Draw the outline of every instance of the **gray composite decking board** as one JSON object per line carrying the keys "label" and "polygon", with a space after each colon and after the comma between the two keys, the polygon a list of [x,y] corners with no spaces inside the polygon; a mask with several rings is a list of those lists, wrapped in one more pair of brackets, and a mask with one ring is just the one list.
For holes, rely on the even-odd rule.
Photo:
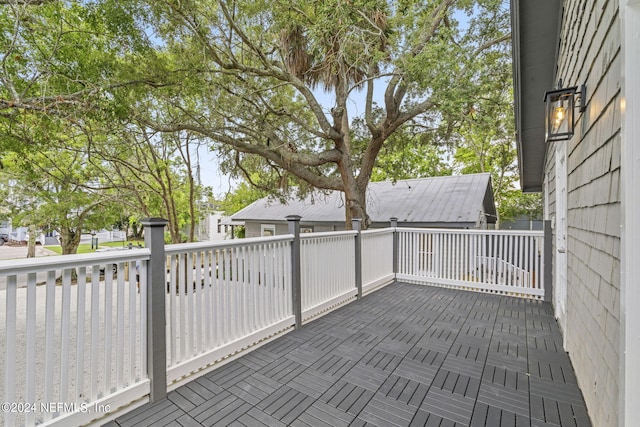
{"label": "gray composite decking board", "polygon": [[549,304],[537,301],[412,284],[395,283],[313,321],[169,393],[168,398],[158,403],[145,405],[109,423],[109,427],[136,425],[198,426],[221,425],[248,426],[499,426],[590,426],[589,417],[568,356],[562,349],[562,339]]}

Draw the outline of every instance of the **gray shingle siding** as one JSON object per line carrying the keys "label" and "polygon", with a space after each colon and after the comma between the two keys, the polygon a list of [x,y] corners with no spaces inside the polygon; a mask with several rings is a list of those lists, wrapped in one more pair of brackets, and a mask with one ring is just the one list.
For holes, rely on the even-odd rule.
{"label": "gray shingle siding", "polygon": [[[567,142],[568,166],[568,282],[566,343],[594,425],[603,426],[618,426],[617,411],[610,408],[618,408],[620,324],[620,113],[620,24],[618,16],[618,2],[602,0],[598,1],[573,0],[564,2],[563,24],[560,36],[558,71],[557,77],[564,80],[565,86],[586,83],[588,110],[579,117],[574,138]],[[545,175],[549,181],[547,198],[550,216],[555,218],[555,144],[548,147]]]}

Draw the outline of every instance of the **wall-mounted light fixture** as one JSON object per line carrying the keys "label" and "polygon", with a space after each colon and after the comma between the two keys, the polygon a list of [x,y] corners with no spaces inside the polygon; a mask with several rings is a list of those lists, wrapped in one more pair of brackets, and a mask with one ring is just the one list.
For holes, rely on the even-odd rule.
{"label": "wall-mounted light fixture", "polygon": [[[580,113],[586,110],[585,97],[586,87],[583,85],[579,87],[561,88],[562,82],[561,80],[558,85],[559,89],[551,91],[545,93],[545,118],[546,140],[547,142],[570,139],[574,135],[575,113],[574,115],[575,108],[579,108]],[[576,97],[578,97],[579,104],[576,107]]]}

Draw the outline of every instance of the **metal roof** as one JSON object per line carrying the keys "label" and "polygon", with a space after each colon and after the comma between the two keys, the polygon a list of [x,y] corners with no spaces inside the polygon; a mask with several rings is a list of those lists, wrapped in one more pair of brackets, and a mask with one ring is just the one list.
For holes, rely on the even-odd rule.
{"label": "metal roof", "polygon": [[[372,223],[388,223],[391,217],[397,217],[400,223],[423,224],[451,224],[458,223],[475,224],[483,208],[488,215],[488,222],[495,222],[496,213],[490,173],[450,176],[403,180],[395,182],[371,182],[368,187],[367,196],[367,210]],[[287,215],[300,215],[303,222],[345,223],[344,193],[334,191],[326,194],[314,192],[302,200],[290,198],[286,203],[266,198],[260,199],[233,215],[231,219],[241,221],[283,221]]]}
{"label": "metal roof", "polygon": [[562,0],[511,0],[511,6],[515,115],[517,138],[518,157],[521,186],[524,192],[542,192],[543,169],[546,150],[545,135],[544,105],[543,100],[545,92],[555,88],[556,59],[558,43],[558,33],[562,10]]}

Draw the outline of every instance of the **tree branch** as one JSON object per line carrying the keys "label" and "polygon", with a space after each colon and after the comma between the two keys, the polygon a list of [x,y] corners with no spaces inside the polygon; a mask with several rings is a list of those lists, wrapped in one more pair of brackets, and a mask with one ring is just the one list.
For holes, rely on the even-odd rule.
{"label": "tree branch", "polygon": [[236,138],[232,138],[225,134],[196,126],[191,124],[183,124],[163,125],[144,120],[144,124],[161,132],[174,132],[182,130],[187,130],[195,132],[227,145],[238,151],[258,155],[271,161],[283,169],[287,170],[308,183],[319,188],[342,191],[342,182],[338,179],[315,173],[306,168],[337,162],[341,159],[341,153],[334,149],[313,154],[309,153],[294,153],[282,148],[275,150],[261,146],[244,142]]}
{"label": "tree branch", "polygon": [[294,87],[305,99],[323,132],[328,135],[333,139],[339,138],[340,136],[331,125],[327,119],[322,107],[311,90],[299,79],[290,73],[286,71],[286,67],[278,66],[267,58],[264,52],[253,44],[250,39],[237,24],[224,5],[219,1],[223,10],[227,22],[241,38],[246,45],[259,57],[264,68],[254,67],[239,63],[235,58],[231,58],[231,62],[223,60],[209,41],[208,37],[201,30],[202,26],[198,24],[195,18],[191,19],[184,14],[182,10],[176,8],[170,5],[173,11],[182,18],[187,25],[194,33],[214,62],[224,69],[237,71],[241,72],[234,74],[236,78],[242,78],[239,76],[243,73],[260,77],[270,77],[287,83]]}
{"label": "tree branch", "polygon": [[495,45],[505,41],[510,41],[511,37],[511,33],[508,33],[496,39],[492,40],[489,41],[480,46],[473,52],[473,56],[477,56],[485,50]]}
{"label": "tree branch", "polygon": [[0,0],[0,5],[12,5],[33,6],[42,5],[54,2],[58,0]]}

